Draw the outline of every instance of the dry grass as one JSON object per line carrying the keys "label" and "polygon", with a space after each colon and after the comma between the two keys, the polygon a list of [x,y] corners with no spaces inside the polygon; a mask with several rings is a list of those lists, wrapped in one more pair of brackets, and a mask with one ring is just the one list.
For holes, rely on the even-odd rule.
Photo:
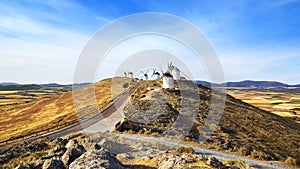
{"label": "dry grass", "polygon": [[[284,161],[288,155],[298,160],[300,159],[299,153],[300,125],[288,119],[286,119],[255,107],[227,95],[225,108],[218,126],[214,132],[201,134],[203,125],[209,111],[211,93],[210,89],[199,85],[199,94],[201,98],[198,113],[193,126],[188,135],[184,135],[197,144],[200,136],[206,135],[210,136],[207,140],[206,147],[222,151],[233,152],[242,155],[264,160],[277,160]],[[159,83],[156,81],[148,81],[142,83],[131,99],[131,102],[124,111],[129,118],[142,118],[146,123],[137,123],[131,122],[126,130],[132,129],[139,133],[139,129],[145,129],[150,132],[155,132],[162,133],[170,128],[174,123],[174,119],[177,119],[178,110],[183,114],[188,114],[189,110],[181,106],[180,100],[184,99],[177,90],[167,90],[161,89],[156,91],[154,85]],[[245,93],[248,95],[252,95],[257,101],[259,97],[264,97],[284,100],[297,96],[275,95],[275,92],[271,95],[262,92],[258,93]],[[152,100],[160,100],[167,102],[165,107],[162,106],[163,110],[158,106],[149,106],[146,104]],[[186,128],[183,122],[181,127],[171,132],[170,135],[176,135],[176,131],[180,131]],[[146,118],[152,119],[156,112],[160,113],[155,119],[148,122]],[[154,93],[160,92],[164,95],[157,99]],[[154,90],[148,90],[148,88],[154,88]],[[143,112],[141,117],[139,111]],[[143,132],[143,134],[151,134]],[[219,97],[216,93],[217,99]]]}
{"label": "dry grass", "polygon": [[147,168],[158,168],[158,165],[157,158],[147,159],[138,159],[126,160],[121,158],[117,159],[120,160],[122,164],[124,164],[126,167],[131,168],[137,169],[140,168],[142,169]]}
{"label": "dry grass", "polygon": [[[74,109],[73,101],[72,92],[68,92],[53,96],[43,96],[34,102],[15,106],[7,107],[3,107],[0,113],[0,141],[11,139],[16,139],[20,138],[29,137],[37,133],[41,133],[63,127],[69,124],[77,122],[78,120],[77,114]],[[95,83],[95,90],[97,102],[100,109],[112,102],[112,99],[116,97],[126,90],[126,89],[122,87],[123,83],[130,81],[130,79],[120,78],[115,78],[113,79],[106,79],[99,82]],[[93,89],[93,85],[88,85],[78,89],[82,95],[81,99],[89,99],[89,96],[86,95],[86,91]],[[85,117],[91,115],[90,112],[85,112],[87,113]]]}
{"label": "dry grass", "polygon": [[266,110],[280,116],[285,117],[296,119],[300,119],[300,111],[296,110],[300,107],[300,94],[298,93],[290,93],[286,91],[284,92],[265,91],[247,90],[227,90],[228,93],[236,98],[240,99],[245,102],[251,104],[264,110]]}

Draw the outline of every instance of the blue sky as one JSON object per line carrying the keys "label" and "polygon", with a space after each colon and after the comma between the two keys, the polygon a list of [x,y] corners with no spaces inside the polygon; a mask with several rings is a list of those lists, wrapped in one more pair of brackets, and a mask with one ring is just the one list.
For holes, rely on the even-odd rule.
{"label": "blue sky", "polygon": [[[120,17],[141,12],[162,12],[182,17],[198,27],[207,37],[216,49],[224,71],[226,81],[238,81],[247,79],[256,80],[274,80],[293,84],[300,83],[300,8],[300,1],[294,0],[260,0],[222,1],[180,0],[176,1],[170,0],[159,1],[155,0],[144,1],[140,0],[93,0],[71,1],[47,0],[43,1],[35,0],[28,0],[8,1],[0,0],[0,81],[10,81],[22,83],[47,83],[51,82],[66,83],[72,83],[76,62],[82,49],[91,36],[103,26]],[[200,77],[196,77],[203,80],[210,80]]]}

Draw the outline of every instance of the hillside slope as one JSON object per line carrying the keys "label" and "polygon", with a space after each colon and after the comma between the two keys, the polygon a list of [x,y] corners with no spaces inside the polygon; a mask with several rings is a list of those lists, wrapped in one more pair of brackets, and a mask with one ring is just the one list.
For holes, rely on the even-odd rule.
{"label": "hillside slope", "polygon": [[[207,143],[199,143],[199,144],[220,150],[233,152],[263,160],[279,160],[283,161],[289,157],[295,158],[299,163],[300,159],[300,124],[294,122],[255,107],[227,95],[226,104],[223,114],[218,127],[213,133],[205,133],[201,134],[203,125],[208,114],[211,102],[211,89],[198,84],[198,89],[200,101],[197,116],[194,121],[194,125],[188,134],[186,134],[185,140],[189,140],[197,145],[200,137],[207,135],[212,135],[207,139]],[[127,118],[121,123],[116,125],[116,129],[121,132],[130,130],[134,132],[156,135],[161,134],[168,130],[174,124],[180,113],[187,113],[185,107],[181,107],[181,102],[184,98],[181,96],[181,92],[187,92],[185,91],[160,89],[160,81],[148,81],[142,83],[133,95],[130,103],[125,107],[124,112]],[[176,130],[185,130],[183,127]]]}
{"label": "hillside slope", "polygon": [[[74,109],[72,92],[67,92],[55,96],[51,96],[47,97],[45,96],[41,97],[34,102],[20,105],[17,105],[13,108],[2,110],[0,110],[0,141],[21,139],[32,136],[37,134],[41,134],[59,128],[69,125],[78,121],[78,115]],[[127,78],[112,78],[106,79],[99,82],[76,89],[78,91],[79,97],[83,100],[90,98],[93,92],[89,92],[95,87],[95,92],[98,105],[99,109],[103,108],[111,102],[115,97],[119,95],[127,89],[123,87],[123,83],[129,83],[131,79]],[[88,116],[92,115],[93,112],[85,111],[81,117]]]}

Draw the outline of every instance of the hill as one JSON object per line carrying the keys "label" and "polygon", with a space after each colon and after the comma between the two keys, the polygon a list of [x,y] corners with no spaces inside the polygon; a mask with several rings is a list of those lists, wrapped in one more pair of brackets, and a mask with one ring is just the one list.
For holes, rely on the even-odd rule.
{"label": "hill", "polygon": [[[0,107],[0,142],[7,140],[16,140],[51,131],[56,129],[61,128],[74,123],[78,121],[77,114],[74,109],[72,91],[52,96],[41,96],[35,101],[29,103],[19,104],[14,105],[6,107]],[[92,96],[87,95],[88,91],[93,90],[93,87],[95,87],[95,92],[99,109],[103,108],[111,102],[115,97],[119,95],[127,89],[123,87],[123,84],[129,82],[129,79],[121,78],[114,78],[112,83],[112,78],[106,79],[99,82],[76,89],[78,91],[79,97],[85,98],[89,98]],[[85,111],[80,117],[86,117],[91,116],[94,112]],[[21,85],[22,88],[26,87],[31,89],[40,86],[34,85],[27,86]],[[112,93],[112,86],[114,89],[114,93]]]}
{"label": "hill", "polygon": [[288,87],[289,85],[283,83],[272,81],[258,81],[244,80],[246,81],[236,82],[228,82],[225,84],[229,87],[255,87],[259,88],[264,87]]}
{"label": "hill", "polygon": [[[198,85],[198,89],[200,101],[196,119],[192,122],[194,124],[191,130],[186,134],[184,139],[191,142],[219,150],[227,151],[253,157],[263,160],[279,160],[283,161],[289,157],[295,158],[300,162],[300,124],[260,109],[227,95],[224,112],[217,128],[213,133],[202,133],[202,129],[209,111],[211,102],[211,89],[202,85]],[[189,114],[188,109],[181,107],[181,100],[186,99],[193,100],[193,98],[184,98],[181,93],[189,92],[189,86],[184,87],[186,91],[159,89],[161,81],[149,81],[141,83],[141,85],[131,97],[131,102],[125,107],[124,112],[127,118],[123,121],[116,125],[116,130],[123,132],[132,132],[141,133],[149,135],[159,135],[170,129],[174,125],[177,118],[182,114]],[[212,135],[208,138],[206,143],[199,142],[199,137],[204,137],[207,135]],[[185,130],[184,125],[180,128],[178,128],[174,131],[176,137],[176,132]],[[216,98],[219,98],[217,93]]]}

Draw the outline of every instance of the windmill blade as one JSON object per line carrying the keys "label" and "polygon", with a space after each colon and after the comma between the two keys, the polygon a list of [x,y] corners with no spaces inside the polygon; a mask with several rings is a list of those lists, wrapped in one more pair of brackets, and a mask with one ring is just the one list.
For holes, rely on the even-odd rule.
{"label": "windmill blade", "polygon": [[187,78],[192,80],[190,77],[180,70],[179,70],[183,75],[187,77]]}

